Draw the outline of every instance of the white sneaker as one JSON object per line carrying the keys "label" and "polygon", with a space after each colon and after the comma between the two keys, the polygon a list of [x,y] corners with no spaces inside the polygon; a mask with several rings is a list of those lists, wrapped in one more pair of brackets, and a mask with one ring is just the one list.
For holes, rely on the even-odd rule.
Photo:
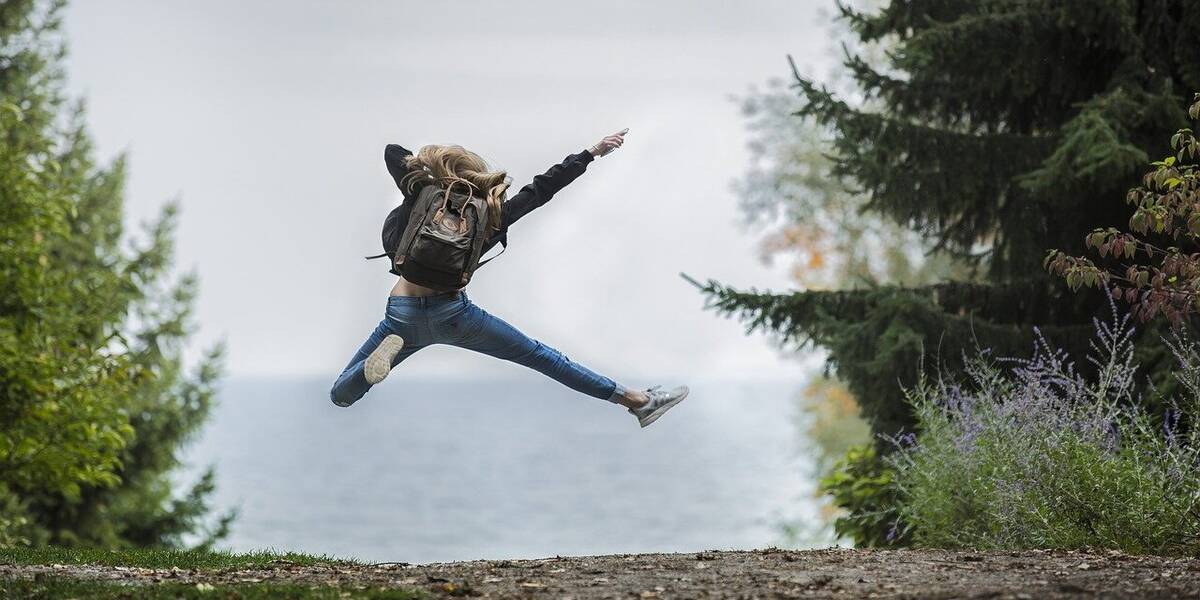
{"label": "white sneaker", "polygon": [[400,336],[393,334],[387,336],[371,354],[365,359],[364,374],[369,385],[374,385],[385,379],[391,370],[394,358],[403,347],[404,341]]}
{"label": "white sneaker", "polygon": [[630,408],[629,412],[638,418],[641,427],[646,427],[650,425],[671,408],[686,398],[690,389],[686,386],[680,386],[668,391],[661,390],[661,386],[655,386],[645,391],[649,399],[644,406],[636,409]]}

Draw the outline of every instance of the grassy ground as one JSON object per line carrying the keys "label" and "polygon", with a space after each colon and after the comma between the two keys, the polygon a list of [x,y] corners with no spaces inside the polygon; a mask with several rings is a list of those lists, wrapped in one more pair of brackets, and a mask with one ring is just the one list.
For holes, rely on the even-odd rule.
{"label": "grassy ground", "polygon": [[[241,600],[271,599],[322,600],[326,599],[403,600],[424,597],[419,591],[358,584],[341,585],[334,582],[156,582],[149,584],[133,581],[90,580],[42,573],[30,578],[0,578],[0,598],[14,598],[48,600],[93,598],[97,599],[146,600],[168,599]],[[58,548],[0,548],[0,565],[32,566],[37,565],[92,565],[138,569],[181,570],[189,572],[235,572],[298,567],[352,568],[362,566],[361,562],[294,553],[256,552],[240,554],[220,552],[171,550],[134,550],[118,551]]]}
{"label": "grassy ground", "polygon": [[81,564],[151,568],[207,569],[246,568],[261,567],[283,562],[303,566],[330,564],[354,565],[358,562],[323,556],[316,556],[294,553],[278,553],[263,551],[239,554],[224,552],[187,550],[147,549],[117,551],[88,549],[52,548],[0,548],[0,564],[22,565]]}
{"label": "grassy ground", "polygon": [[358,587],[316,586],[270,583],[223,585],[199,584],[163,584],[136,586],[104,582],[84,581],[56,578],[45,578],[33,580],[0,579],[0,597],[34,600],[88,599],[105,600],[160,600],[227,600],[291,599],[300,600],[343,600],[347,598],[369,600],[406,600],[424,597],[423,593],[406,590]]}

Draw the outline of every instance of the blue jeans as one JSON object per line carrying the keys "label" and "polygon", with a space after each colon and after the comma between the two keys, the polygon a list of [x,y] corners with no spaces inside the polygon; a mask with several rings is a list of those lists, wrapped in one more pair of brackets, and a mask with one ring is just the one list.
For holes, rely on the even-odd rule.
{"label": "blue jeans", "polygon": [[447,344],[472,350],[534,369],[575,390],[597,398],[617,402],[625,390],[612,380],[571,361],[560,352],[528,337],[512,326],[475,305],[461,291],[422,297],[389,296],[384,318],[354,356],[333,385],[331,399],[335,405],[346,407],[360,399],[370,388],[364,373],[365,360],[389,334],[395,334],[404,339],[404,345],[393,361],[393,368],[412,354],[432,344]]}

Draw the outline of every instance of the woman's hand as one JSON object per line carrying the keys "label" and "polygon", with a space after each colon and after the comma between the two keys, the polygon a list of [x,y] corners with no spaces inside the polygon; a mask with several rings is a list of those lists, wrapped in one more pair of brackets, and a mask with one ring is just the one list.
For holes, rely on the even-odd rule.
{"label": "woman's hand", "polygon": [[618,132],[605,137],[587,150],[595,157],[601,157],[606,155],[623,145],[624,137],[630,129],[626,128]]}

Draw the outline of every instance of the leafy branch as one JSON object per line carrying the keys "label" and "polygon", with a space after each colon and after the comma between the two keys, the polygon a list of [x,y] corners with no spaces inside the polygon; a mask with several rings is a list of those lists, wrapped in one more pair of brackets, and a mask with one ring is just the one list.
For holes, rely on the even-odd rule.
{"label": "leafy branch", "polygon": [[[1062,277],[1074,291],[1082,287],[1105,288],[1131,305],[1134,313],[1142,321],[1161,315],[1176,324],[1189,314],[1200,312],[1200,166],[1196,160],[1200,144],[1191,128],[1183,128],[1170,138],[1173,154],[1151,164],[1152,168],[1143,178],[1140,186],[1129,190],[1125,199],[1134,209],[1126,232],[1113,227],[1096,229],[1086,236],[1085,245],[1100,255],[1100,261],[1081,256],[1073,256],[1056,249],[1048,251],[1043,266],[1051,273]],[[1194,120],[1200,119],[1200,92],[1189,109],[1189,116]]]}

